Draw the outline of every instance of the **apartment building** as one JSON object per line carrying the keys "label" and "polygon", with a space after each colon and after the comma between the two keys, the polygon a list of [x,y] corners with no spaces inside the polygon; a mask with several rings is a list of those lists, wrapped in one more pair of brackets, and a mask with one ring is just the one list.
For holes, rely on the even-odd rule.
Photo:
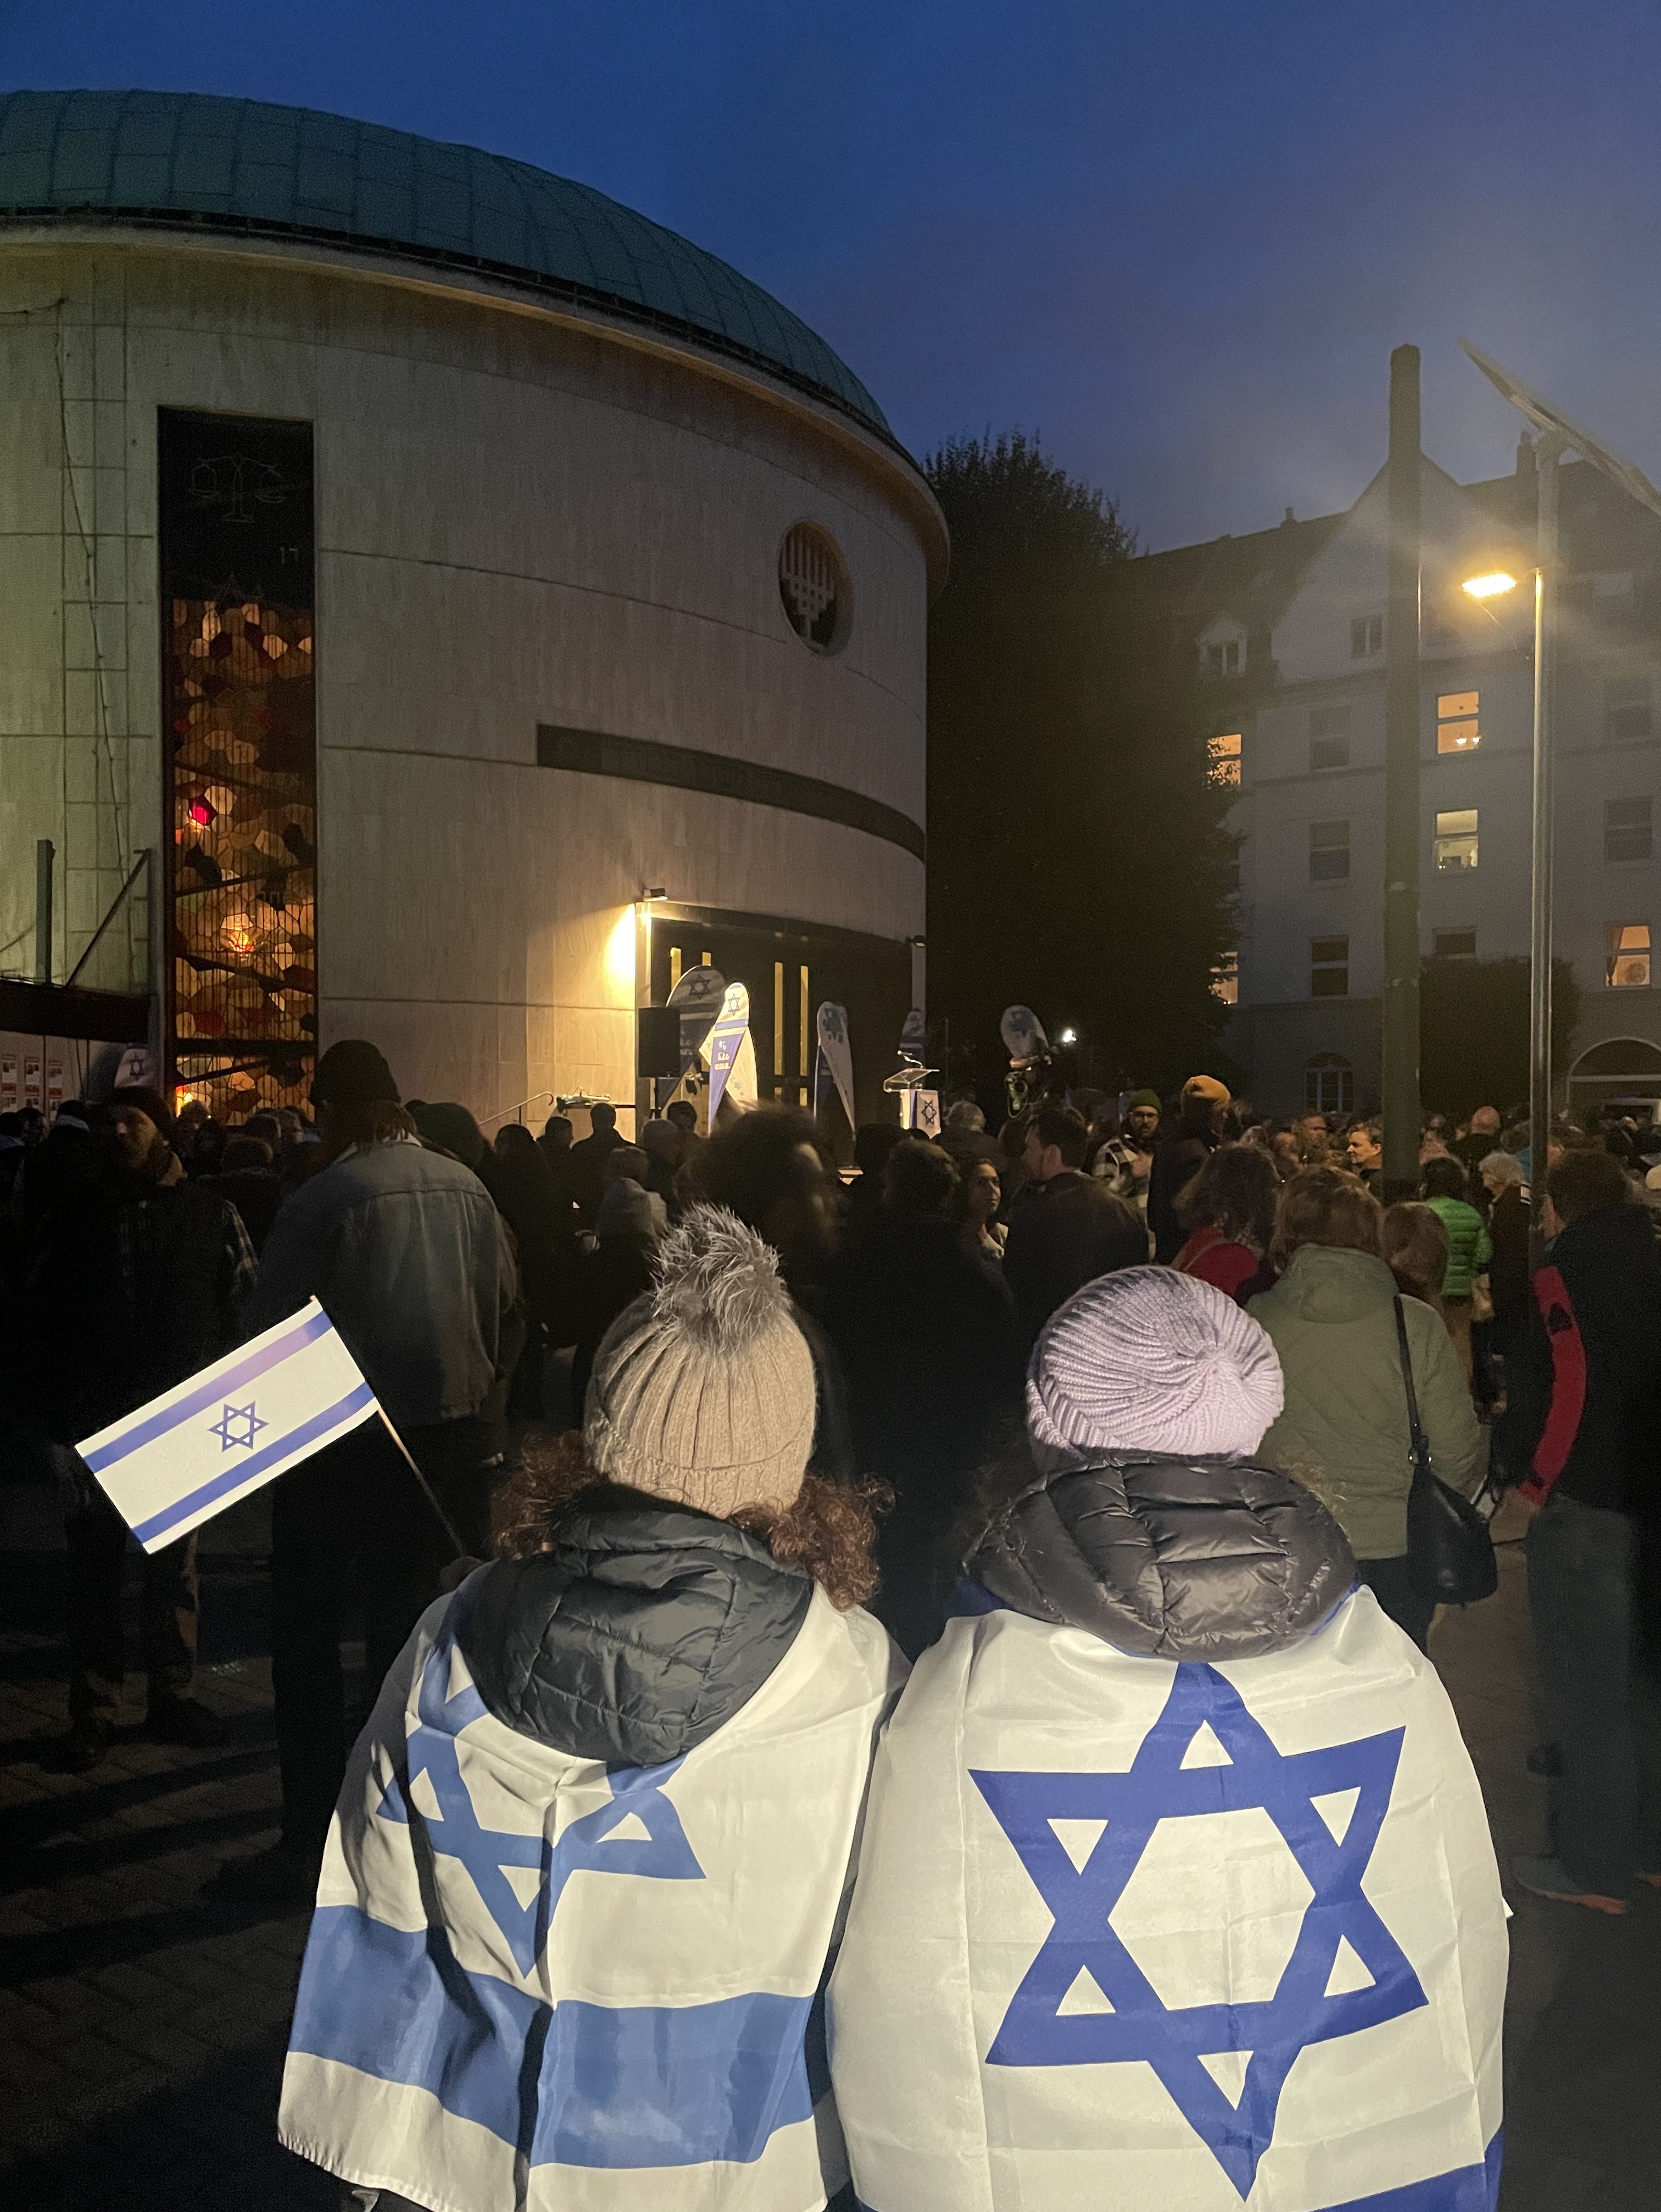
{"label": "apartment building", "polygon": [[[1368,1109],[1378,1101],[1383,969],[1386,490],[1382,470],[1348,512],[1254,533],[1145,556],[1146,581],[1177,615],[1198,657],[1214,775],[1239,789],[1230,822],[1240,837],[1238,960],[1217,986],[1233,1007],[1229,1048],[1249,1071],[1252,1097],[1272,1112]],[[1661,965],[1652,969],[1652,933],[1661,929],[1654,817],[1661,773],[1661,525],[1589,465],[1573,461],[1561,471],[1563,587],[1557,710],[1556,946],[1581,985],[1581,1009],[1563,1085],[1582,1105],[1622,1090],[1661,1096]],[[1428,459],[1422,464],[1421,898],[1423,952],[1450,960],[1527,955],[1530,935],[1534,454],[1525,438],[1512,477],[1461,486]],[[1509,594],[1477,601],[1462,588],[1466,578],[1498,568],[1519,579]]]}

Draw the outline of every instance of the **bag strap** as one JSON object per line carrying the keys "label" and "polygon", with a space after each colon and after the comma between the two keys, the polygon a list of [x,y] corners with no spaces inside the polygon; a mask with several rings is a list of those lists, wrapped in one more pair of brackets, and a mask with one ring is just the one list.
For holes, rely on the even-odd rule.
{"label": "bag strap", "polygon": [[1407,1397],[1412,1456],[1414,1461],[1415,1479],[1433,1477],[1429,1449],[1421,1422],[1413,1375],[1402,1297],[1398,1292],[1393,1300],[1401,1368]]}

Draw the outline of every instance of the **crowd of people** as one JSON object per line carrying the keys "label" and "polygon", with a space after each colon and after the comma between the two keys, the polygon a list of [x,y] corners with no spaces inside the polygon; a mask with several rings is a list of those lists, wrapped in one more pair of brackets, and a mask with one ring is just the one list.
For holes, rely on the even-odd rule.
{"label": "crowd of people", "polygon": [[[1661,1832],[1634,1687],[1652,1613],[1648,1536],[1661,1444],[1661,1132],[1557,1123],[1536,1176],[1527,1126],[1492,1109],[1425,1123],[1417,1194],[1384,1205],[1377,1121],[1267,1120],[1201,1074],[1171,1097],[1048,1099],[992,1133],[974,1100],[952,1103],[940,1139],[861,1127],[846,1176],[806,1112],[763,1107],[703,1134],[684,1102],[628,1138],[610,1106],[486,1136],[465,1106],[404,1099],[380,1051],[363,1040],[335,1043],[317,1063],[313,1112],[256,1115],[234,1132],[145,1088],[60,1110],[48,1132],[0,1115],[0,1281],[9,1305],[11,1460],[49,1470],[67,1504],[70,1728],[52,1756],[77,1771],[104,1757],[123,1706],[123,1527],[72,1447],[317,1296],[363,1371],[430,1495],[380,1425],[364,1426],[277,1480],[272,1506],[272,1674],[284,1806],[280,1844],[221,1869],[222,1893],[260,1903],[319,1902],[283,2113],[288,2140],[346,2179],[422,2204],[420,2130],[388,2165],[385,2101],[310,2066],[347,2063],[325,1977],[386,1964],[350,1913],[498,1948],[502,1923],[456,1899],[441,1802],[423,1801],[429,1858],[389,1871],[378,1807],[449,1712],[490,1774],[498,1827],[541,1833],[545,1806],[595,1772],[668,1774],[697,1753],[701,1789],[744,1795],[770,1743],[814,1818],[791,1848],[794,1948],[757,1957],[756,1988],[819,1984],[879,1728],[914,1662],[872,1810],[842,1968],[837,2091],[864,2199],[924,2204],[956,2155],[922,2128],[916,2191],[892,2130],[897,2082],[939,2105],[963,2094],[922,2026],[880,2065],[896,1942],[920,1963],[910,2008],[934,1988],[906,1840],[939,1797],[938,1731],[1040,1732],[1045,1768],[1089,1764],[1091,1668],[1110,1707],[1129,1656],[1170,1659],[1225,1741],[1250,1662],[1293,1702],[1343,1642],[1312,1632],[1342,1615],[1366,1695],[1407,1699],[1439,1748],[1420,1844],[1481,1805],[1425,1652],[1436,1597],[1409,1532],[1416,1429],[1438,1480],[1468,1499],[1522,1499],[1556,1844],[1516,1870],[1528,1887],[1615,1915],[1661,1873]],[[223,1726],[195,1693],[195,1537],[145,1557],[141,1620],[149,1729],[165,1741],[211,1745]],[[1500,1942],[1497,1889],[1470,1849],[1442,1958]],[[340,1656],[344,1603],[355,1583],[377,1705],[356,1754]],[[731,1892],[778,1877],[771,1784],[732,1844]],[[1053,1723],[1013,1672],[1027,1624],[1057,1641]],[[457,1990],[411,1969],[405,1994],[430,2048]],[[985,1899],[965,1868],[986,1843],[962,1831],[947,1884],[960,1931]],[[1475,2079],[1463,2143],[1481,2165],[1498,2118]],[[556,1981],[605,1982],[589,1929]]]}

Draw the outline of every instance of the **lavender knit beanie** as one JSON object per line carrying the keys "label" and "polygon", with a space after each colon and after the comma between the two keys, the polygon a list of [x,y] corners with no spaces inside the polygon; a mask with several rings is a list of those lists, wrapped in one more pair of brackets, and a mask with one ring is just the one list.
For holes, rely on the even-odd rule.
{"label": "lavender knit beanie", "polygon": [[1033,1349],[1026,1383],[1027,1428],[1035,1461],[1042,1473],[1086,1464],[1093,1454],[1108,1451],[1157,1453],[1179,1456],[1243,1456],[1252,1452],[1283,1407],[1284,1387],[1279,1360],[1266,1331],[1223,1293],[1193,1277],[1161,1267],[1147,1266],[1116,1272],[1088,1284],[1051,1317]]}

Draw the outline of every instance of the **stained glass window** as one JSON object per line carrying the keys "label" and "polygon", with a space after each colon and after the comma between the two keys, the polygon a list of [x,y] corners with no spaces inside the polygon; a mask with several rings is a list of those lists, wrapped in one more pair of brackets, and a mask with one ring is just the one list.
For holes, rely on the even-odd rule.
{"label": "stained glass window", "polygon": [[168,1055],[174,1089],[202,1097],[228,1123],[261,1108],[307,1103],[317,1037],[316,799],[309,426],[164,414],[162,453],[163,678],[170,819]]}

